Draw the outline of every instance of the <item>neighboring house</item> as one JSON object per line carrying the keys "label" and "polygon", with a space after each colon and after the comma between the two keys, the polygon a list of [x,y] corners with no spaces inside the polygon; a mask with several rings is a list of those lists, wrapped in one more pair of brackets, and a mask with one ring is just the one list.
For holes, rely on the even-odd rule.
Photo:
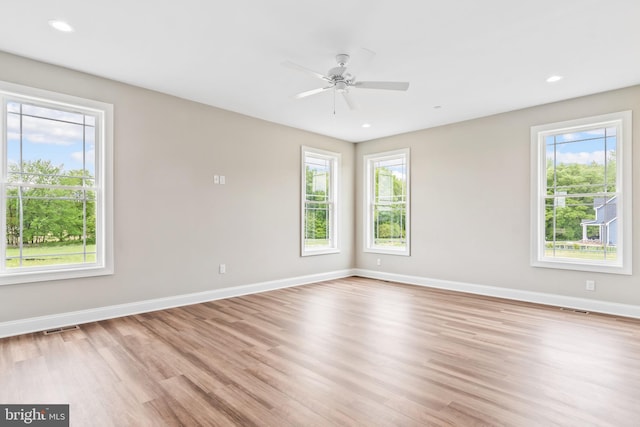
{"label": "neighboring house", "polygon": [[583,240],[588,240],[587,227],[599,227],[599,240],[603,243],[609,245],[617,245],[617,196],[614,196],[609,199],[601,198],[594,198],[594,209],[596,213],[595,219],[582,220],[581,224],[583,228]]}

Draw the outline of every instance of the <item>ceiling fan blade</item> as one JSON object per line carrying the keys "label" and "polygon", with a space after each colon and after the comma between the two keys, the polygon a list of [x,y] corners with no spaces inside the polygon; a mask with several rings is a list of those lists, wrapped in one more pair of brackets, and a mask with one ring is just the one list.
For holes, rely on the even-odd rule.
{"label": "ceiling fan blade", "polygon": [[343,90],[342,94],[350,110],[356,110],[358,109],[358,105],[357,104],[353,99],[349,93],[350,92],[344,91]]}
{"label": "ceiling fan blade", "polygon": [[332,86],[328,86],[328,87],[314,89],[300,93],[296,94],[293,98],[300,99],[306,97],[323,92],[332,88]]}
{"label": "ceiling fan blade", "polygon": [[290,61],[286,61],[282,63],[283,66],[300,71],[317,78],[321,79],[325,81],[330,81],[330,79],[322,74],[309,69],[300,65],[294,63]]}
{"label": "ceiling fan blade", "polygon": [[355,82],[354,86],[358,88],[371,89],[394,90],[402,91],[406,91],[409,86],[409,82],[394,82],[372,81],[363,81],[359,82]]}

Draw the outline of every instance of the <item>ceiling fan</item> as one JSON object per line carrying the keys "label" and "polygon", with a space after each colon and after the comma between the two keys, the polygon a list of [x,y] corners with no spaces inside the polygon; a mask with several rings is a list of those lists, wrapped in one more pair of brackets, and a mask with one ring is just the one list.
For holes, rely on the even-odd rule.
{"label": "ceiling fan", "polygon": [[295,69],[322,80],[326,83],[325,87],[318,88],[302,92],[294,96],[297,99],[303,98],[327,91],[333,89],[335,93],[341,93],[350,109],[357,109],[357,105],[348,91],[353,88],[360,89],[377,89],[384,90],[407,91],[410,82],[367,81],[356,81],[356,77],[347,71],[347,67],[350,57],[348,54],[339,54],[335,57],[338,66],[332,68],[324,75],[289,61],[285,61],[282,65],[290,68]]}

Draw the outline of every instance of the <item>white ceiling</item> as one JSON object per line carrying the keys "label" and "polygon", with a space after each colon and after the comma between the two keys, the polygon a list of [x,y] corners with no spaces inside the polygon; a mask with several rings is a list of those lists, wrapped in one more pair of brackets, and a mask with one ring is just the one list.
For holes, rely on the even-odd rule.
{"label": "white ceiling", "polygon": [[[227,109],[262,119],[354,142],[416,130],[627,86],[640,83],[640,0],[341,0],[310,1],[306,0],[106,0],[0,0],[0,50],[48,62]],[[280,64],[288,60],[323,73],[335,65],[334,55],[345,52],[353,56],[349,69],[360,80],[410,81],[408,92],[351,90],[361,108],[351,112],[341,97],[336,98],[335,115],[331,91],[296,101],[293,94],[322,86],[321,81]],[[76,30],[68,34],[55,31],[47,23],[50,19],[66,19]],[[545,81],[551,74],[565,77],[553,85]]]}

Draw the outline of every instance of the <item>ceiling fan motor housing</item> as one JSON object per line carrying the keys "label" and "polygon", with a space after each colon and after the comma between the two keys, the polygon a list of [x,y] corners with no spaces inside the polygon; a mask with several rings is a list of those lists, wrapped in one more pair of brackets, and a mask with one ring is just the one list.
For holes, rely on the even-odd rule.
{"label": "ceiling fan motor housing", "polygon": [[337,62],[339,66],[344,67],[348,62],[350,58],[351,57],[347,54],[340,54],[336,55],[336,62]]}

